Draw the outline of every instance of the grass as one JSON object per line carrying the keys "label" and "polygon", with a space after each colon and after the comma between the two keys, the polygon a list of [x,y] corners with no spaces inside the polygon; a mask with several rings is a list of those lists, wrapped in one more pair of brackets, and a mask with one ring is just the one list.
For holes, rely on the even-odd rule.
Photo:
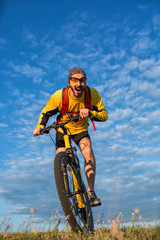
{"label": "grass", "polygon": [[0,240],[30,240],[50,240],[54,239],[59,240],[65,240],[63,239],[70,240],[74,240],[72,239],[81,240],[112,240],[126,240],[124,239],[133,240],[151,240],[149,239],[155,240],[159,240],[160,238],[160,227],[156,226],[158,227],[151,228],[151,227],[147,228],[139,227],[130,228],[130,227],[126,228],[122,228],[117,230],[112,231],[112,229],[102,228],[97,229],[92,233],[87,234],[75,233],[69,230],[61,231],[59,233],[58,229],[54,229],[53,231],[43,232],[32,232],[20,233],[22,232],[16,233],[1,233],[0,236]]}
{"label": "grass", "polygon": [[118,217],[111,221],[108,221],[108,225],[104,225],[104,222],[98,218],[95,224],[95,232],[87,234],[77,233],[73,232],[66,224],[65,230],[59,230],[59,226],[61,222],[60,213],[57,211],[54,217],[52,214],[49,222],[45,221],[41,227],[40,224],[38,228],[34,227],[36,222],[33,221],[34,213],[33,209],[31,209],[31,217],[29,221],[24,221],[22,225],[19,228],[17,232],[13,232],[13,224],[10,218],[7,218],[7,214],[2,220],[0,226],[0,240],[60,240],[118,240],[160,240],[160,226],[152,226],[151,224],[147,224],[146,226],[138,224],[138,212],[132,213],[132,216],[130,224],[127,228],[123,221],[123,215],[120,213]]}

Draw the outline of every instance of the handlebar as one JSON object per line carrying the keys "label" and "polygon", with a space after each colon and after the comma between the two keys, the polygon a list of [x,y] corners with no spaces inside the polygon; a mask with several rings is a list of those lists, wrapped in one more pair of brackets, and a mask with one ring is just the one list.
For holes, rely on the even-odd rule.
{"label": "handlebar", "polygon": [[71,113],[68,117],[68,120],[63,123],[54,122],[54,123],[48,126],[43,129],[41,129],[40,133],[43,134],[48,134],[52,128],[56,129],[60,127],[62,127],[62,128],[68,123],[71,121],[77,122],[81,119],[80,115],[74,116],[71,115]]}

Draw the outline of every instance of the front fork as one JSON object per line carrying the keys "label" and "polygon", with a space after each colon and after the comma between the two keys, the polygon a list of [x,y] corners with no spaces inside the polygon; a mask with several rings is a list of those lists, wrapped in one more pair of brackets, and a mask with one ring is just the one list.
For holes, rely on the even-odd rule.
{"label": "front fork", "polygon": [[[74,195],[76,195],[78,204],[79,209],[80,208],[84,208],[85,206],[82,199],[81,195],[79,194],[81,190],[82,190],[84,189],[80,189],[80,185],[78,180],[79,178],[83,186],[83,180],[81,170],[79,164],[78,159],[75,159],[76,164],[78,167],[79,168],[77,173],[71,168],[67,170],[71,171],[72,175],[73,185],[74,189],[74,193],[73,194],[69,194],[69,196]],[[66,149],[66,153],[68,153],[71,158],[74,158],[73,153],[73,149],[71,147],[69,137],[67,133],[65,134],[64,135],[64,140]],[[67,184],[65,181],[65,185]]]}

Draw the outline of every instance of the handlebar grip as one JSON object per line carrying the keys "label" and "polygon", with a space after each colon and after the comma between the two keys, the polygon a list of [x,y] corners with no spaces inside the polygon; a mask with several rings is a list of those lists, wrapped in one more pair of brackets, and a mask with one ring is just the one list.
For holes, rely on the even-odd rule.
{"label": "handlebar grip", "polygon": [[45,128],[43,129],[41,129],[40,133],[43,134],[48,134],[49,133],[49,129]]}

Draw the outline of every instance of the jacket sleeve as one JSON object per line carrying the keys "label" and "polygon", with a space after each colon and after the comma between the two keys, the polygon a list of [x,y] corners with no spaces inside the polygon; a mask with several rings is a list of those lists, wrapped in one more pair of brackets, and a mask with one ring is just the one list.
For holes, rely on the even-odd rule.
{"label": "jacket sleeve", "polygon": [[96,121],[106,121],[108,119],[108,115],[103,103],[102,99],[99,93],[96,89],[92,88],[91,89],[91,112],[90,119]]}
{"label": "jacket sleeve", "polygon": [[45,128],[44,127],[46,126],[46,122],[47,123],[49,118],[54,115],[57,114],[60,110],[62,98],[62,91],[60,90],[56,92],[51,96],[51,97],[49,101],[48,101],[46,105],[40,114],[40,116],[37,127]]}

